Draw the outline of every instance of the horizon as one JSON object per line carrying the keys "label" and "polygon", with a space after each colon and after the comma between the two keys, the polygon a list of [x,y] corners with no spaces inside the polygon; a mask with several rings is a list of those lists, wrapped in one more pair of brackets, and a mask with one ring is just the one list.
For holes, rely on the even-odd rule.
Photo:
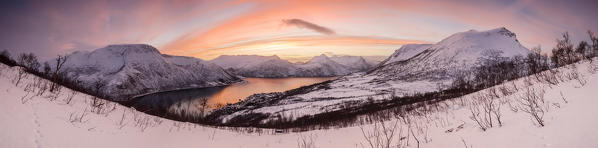
{"label": "horizon", "polygon": [[0,41],[0,49],[5,49],[15,54],[30,52],[36,53],[42,59],[54,58],[57,54],[66,54],[80,50],[89,51],[113,44],[148,44],[154,46],[164,54],[195,57],[206,60],[211,60],[221,55],[259,55],[266,56],[277,55],[282,59],[293,61],[305,61],[320,54],[358,56],[388,56],[405,44],[435,43],[455,33],[473,30],[483,31],[501,27],[505,27],[515,33],[521,44],[527,48],[539,46],[547,53],[555,44],[554,40],[560,37],[562,33],[569,31],[574,42],[588,39],[586,31],[598,29],[598,20],[591,18],[596,11],[592,6],[596,6],[596,1],[532,1],[524,0],[502,1],[472,1],[464,0],[448,2],[440,1],[344,1],[342,6],[333,1],[206,1],[202,2],[190,1],[167,2],[158,0],[145,2],[93,1],[80,2],[76,1],[46,2],[34,1],[2,1],[2,11],[3,29],[5,33]]}

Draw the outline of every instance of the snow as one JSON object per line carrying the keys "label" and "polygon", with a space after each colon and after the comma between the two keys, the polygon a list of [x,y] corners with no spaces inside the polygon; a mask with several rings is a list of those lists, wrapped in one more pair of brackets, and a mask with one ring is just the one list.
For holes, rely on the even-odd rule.
{"label": "snow", "polygon": [[332,57],[332,58],[322,54],[322,55],[313,57],[311,60],[305,63],[294,63],[281,59],[277,56],[240,55],[223,55],[210,61],[211,62],[220,66],[232,73],[245,77],[317,77],[338,76],[345,75],[350,73],[368,70],[373,67],[361,57],[353,56]]}
{"label": "snow", "polygon": [[[88,112],[90,96],[78,93],[70,104],[63,102],[69,90],[65,88],[56,100],[52,101],[46,97],[52,95],[47,93],[42,96],[34,96],[24,103],[20,102],[22,96],[31,96],[25,89],[27,84],[31,84],[35,77],[30,75],[17,87],[12,82],[17,70],[0,64],[0,137],[0,147],[58,147],[62,148],[77,147],[103,148],[108,147],[296,147],[299,141],[305,138],[309,141],[313,141],[316,147],[367,147],[361,128],[368,133],[374,128],[374,124],[327,130],[316,130],[299,133],[288,133],[274,134],[272,130],[265,129],[266,134],[245,133],[207,127],[153,117],[116,104],[114,111],[104,114],[96,114]],[[561,72],[565,73],[577,70],[586,81],[585,85],[576,80],[572,80],[553,85],[534,83],[533,87],[546,90],[545,98],[550,106],[545,116],[546,126],[540,127],[534,124],[526,113],[511,111],[506,103],[501,109],[504,126],[491,128],[484,132],[469,118],[468,104],[459,103],[472,100],[472,96],[484,91],[440,103],[443,110],[420,116],[410,115],[413,124],[400,123],[399,127],[403,132],[396,131],[396,137],[404,137],[409,140],[409,147],[417,147],[412,135],[408,135],[408,127],[422,130],[414,130],[415,135],[421,142],[420,147],[465,147],[463,141],[473,147],[501,148],[506,147],[568,147],[591,148],[598,147],[598,126],[598,116],[593,115],[598,111],[598,100],[595,96],[598,85],[597,62],[591,63],[585,61],[573,67],[560,68]],[[69,122],[70,114],[78,115],[85,112],[84,122]],[[514,94],[500,97],[501,100],[512,101],[519,98],[521,91]],[[143,130],[136,124],[135,119],[154,124]],[[524,85],[524,78],[504,84]],[[387,125],[395,123],[396,119],[383,123]],[[562,99],[561,92],[567,103]],[[124,124],[119,124],[122,118]],[[453,132],[446,132],[451,128]]]}
{"label": "snow", "polygon": [[[309,114],[325,113],[327,108],[333,108],[334,110],[350,101],[357,101],[365,103],[366,99],[370,98],[374,100],[386,100],[390,99],[392,95],[400,96],[437,91],[447,88],[453,81],[454,75],[468,71],[482,58],[487,58],[489,52],[499,51],[503,57],[525,56],[532,52],[521,45],[517,40],[515,34],[509,31],[505,27],[484,31],[477,31],[473,30],[457,33],[448,37],[436,44],[406,45],[399,49],[391,56],[376,68],[366,73],[354,73],[337,79],[328,84],[330,88],[312,90],[306,93],[287,97],[282,100],[299,100],[306,101],[317,100],[321,98],[327,98],[311,105],[300,108],[294,107],[293,103],[303,103],[300,101],[281,101],[264,110],[259,113],[272,114],[269,116],[275,118],[279,109],[272,109],[276,107],[287,109],[290,113],[293,109],[310,110],[315,110]],[[337,64],[325,55],[319,55],[306,64],[315,63],[330,63]],[[234,114],[227,117],[234,116],[242,115],[244,114]]]}
{"label": "snow", "polygon": [[384,61],[383,64],[396,62],[399,61],[404,61],[422,52],[426,49],[432,45],[430,44],[407,44],[402,46],[398,49],[388,58],[389,60]]}
{"label": "snow", "polygon": [[[69,77],[73,80],[80,80],[83,86],[92,86],[97,82],[103,82],[107,85],[102,93],[113,99],[125,99],[135,96],[149,93],[189,88],[193,88],[217,86],[227,85],[237,81],[237,78],[229,74],[217,65],[198,59],[190,57],[163,55],[157,49],[149,45],[141,44],[124,44],[122,45],[110,45],[103,48],[97,49],[92,52],[76,52],[67,56],[66,62],[61,70],[67,72]],[[49,60],[50,67],[54,68],[56,64],[56,60]]]}
{"label": "snow", "polygon": [[440,58],[447,58],[452,57],[454,61],[463,61],[468,64],[474,64],[477,59],[486,51],[491,50],[497,50],[501,52],[503,57],[513,57],[518,55],[525,56],[531,52],[530,50],[521,45],[517,39],[515,34],[503,27],[490,30],[482,31],[471,30],[454,34],[434,45],[428,48],[440,50],[438,54],[435,54]]}
{"label": "snow", "polygon": [[323,54],[319,55],[321,56],[316,56],[304,64],[298,65],[298,67],[306,70],[313,73],[320,73],[324,75],[332,76],[336,76],[345,75],[350,73],[353,72],[349,70],[349,68],[336,62],[332,60],[327,56]]}
{"label": "snow", "polygon": [[279,60],[283,61],[285,60],[281,60],[278,56],[268,56],[248,55],[222,55],[210,61],[226,69],[231,68],[251,68],[263,63],[264,62],[274,60]]}
{"label": "snow", "polygon": [[377,63],[371,61],[369,61],[373,63],[370,63],[362,57],[360,56],[332,56],[334,57],[330,57],[330,59],[337,63],[355,70],[356,71],[365,71],[369,70],[374,67]]}

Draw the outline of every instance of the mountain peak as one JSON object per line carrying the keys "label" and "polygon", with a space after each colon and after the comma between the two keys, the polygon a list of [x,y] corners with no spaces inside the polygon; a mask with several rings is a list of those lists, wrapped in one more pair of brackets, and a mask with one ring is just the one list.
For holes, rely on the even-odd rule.
{"label": "mountain peak", "polygon": [[496,33],[509,37],[516,37],[515,33],[512,32],[504,27],[500,27],[495,29],[493,29],[486,32],[492,33]]}
{"label": "mountain peak", "polygon": [[311,63],[315,62],[319,63],[323,62],[330,61],[329,57],[324,54],[322,54],[318,56],[315,56],[310,60],[306,63]]}
{"label": "mountain peak", "polygon": [[160,54],[160,52],[154,47],[150,45],[146,44],[115,44],[113,45],[109,45],[105,47],[100,49],[101,50],[105,50],[113,52],[126,53],[151,53],[151,52]]}
{"label": "mountain peak", "polygon": [[[484,53],[492,51],[496,51],[501,52],[501,56],[506,57],[513,57],[519,55],[527,55],[530,51],[519,43],[514,33],[504,27],[500,27],[494,29],[482,31],[472,30],[456,33],[435,44],[420,44],[404,45],[389,57],[389,59],[385,60],[384,64],[407,60],[415,58],[421,59],[426,59],[433,58],[437,60],[444,60],[460,62],[461,63],[474,64],[478,58],[484,56]],[[425,52],[426,54],[418,55]]]}

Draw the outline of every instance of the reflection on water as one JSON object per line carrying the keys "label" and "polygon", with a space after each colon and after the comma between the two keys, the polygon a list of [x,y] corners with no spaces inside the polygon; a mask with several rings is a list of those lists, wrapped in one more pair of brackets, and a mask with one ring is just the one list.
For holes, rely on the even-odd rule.
{"label": "reflection on water", "polygon": [[320,77],[318,78],[244,78],[245,82],[236,83],[229,86],[193,89],[164,92],[151,94],[133,99],[130,105],[141,111],[160,116],[168,116],[173,114],[181,116],[194,117],[201,115],[210,110],[221,107],[229,103],[235,103],[253,94],[259,93],[280,92],[296,88],[303,86],[321,82],[333,79],[336,77]]}

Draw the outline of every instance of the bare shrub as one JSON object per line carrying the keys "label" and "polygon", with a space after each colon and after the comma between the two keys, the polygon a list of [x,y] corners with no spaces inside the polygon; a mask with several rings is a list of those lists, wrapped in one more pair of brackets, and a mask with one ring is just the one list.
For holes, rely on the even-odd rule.
{"label": "bare shrub", "polygon": [[36,96],[41,96],[45,93],[48,88],[48,84],[47,86],[48,81],[44,81],[46,80],[40,77],[36,77],[36,84],[35,84],[38,89],[37,88]]}
{"label": "bare shrub", "polygon": [[[598,63],[596,62],[590,62],[590,64],[589,64],[587,69],[589,73],[594,74],[597,72],[598,72]],[[598,54],[597,52],[596,54]]]}
{"label": "bare shrub", "polygon": [[125,120],[127,116],[126,117],[127,113],[128,108],[127,110],[127,108],[123,108],[123,112],[120,120],[117,124],[119,127],[119,129],[121,129],[127,125],[129,123],[125,121],[127,120]]}
{"label": "bare shrub", "polygon": [[[381,120],[379,121],[374,123],[372,128],[369,130],[366,129],[362,126],[360,126],[361,131],[363,136],[367,143],[365,144],[370,148],[389,148],[396,144],[396,145],[400,147],[402,138],[401,136],[402,134],[402,130],[399,126],[398,120],[392,123],[385,123],[385,122]],[[395,138],[395,132],[398,127],[399,131],[399,137],[396,141],[396,143],[392,143],[395,142],[394,136]],[[362,142],[362,147],[366,147]]]}
{"label": "bare shrub", "polygon": [[90,112],[97,114],[105,114],[105,115],[115,110],[117,105],[116,103],[106,100],[93,96],[92,96],[91,100],[89,103],[89,104],[91,108]]}
{"label": "bare shrub", "polygon": [[56,99],[59,97],[61,93],[62,87],[56,87],[54,91],[49,93],[46,97],[47,98],[51,101],[57,100]]}
{"label": "bare shrub", "polygon": [[68,93],[64,100],[64,101],[66,104],[70,104],[75,95],[79,93],[78,92],[74,90],[70,90],[70,93]]}
{"label": "bare shrub", "polygon": [[27,77],[28,75],[27,71],[26,73],[26,68],[22,67],[17,67],[17,74],[13,80],[13,84],[14,82],[15,86],[18,86],[22,79]]}
{"label": "bare shrub", "polygon": [[89,120],[84,120],[84,119],[87,115],[88,111],[86,107],[84,111],[80,113],[74,112],[70,113],[69,118],[70,123],[74,124],[77,123],[84,123],[88,121]]}
{"label": "bare shrub", "polygon": [[481,114],[480,108],[479,108],[477,104],[474,104],[469,106],[470,114],[471,112],[470,119],[473,120],[478,125],[481,130],[486,131],[488,127],[489,129],[489,124],[486,119],[485,114]]}
{"label": "bare shrub", "polygon": [[62,73],[60,71],[62,67],[67,60],[67,56],[63,56],[59,55],[58,56],[56,59],[56,66],[53,72],[52,77],[52,84],[50,88],[50,92],[54,92],[59,86],[57,83],[58,79],[60,75],[61,74],[65,74],[67,73]]}
{"label": "bare shrub", "polygon": [[[91,101],[89,104],[91,107],[91,112],[98,114],[106,114],[111,112],[115,110],[116,108],[116,103],[103,99],[97,96],[91,96]],[[105,87],[105,82],[99,79],[94,83],[93,88],[95,90],[93,90],[95,94],[101,94],[102,89]]]}
{"label": "bare shrub", "polygon": [[587,82],[587,80],[582,76],[584,75],[580,74],[577,68],[578,67],[573,64],[571,65],[570,66],[568,72],[565,74],[568,79],[571,80],[575,80],[582,86],[584,86]]}
{"label": "bare shrub", "polygon": [[161,118],[160,117],[150,116],[143,113],[141,113],[133,112],[133,120],[134,126],[140,128],[140,129],[142,132],[146,130],[149,127],[154,127],[159,125],[163,122]]}
{"label": "bare shrub", "polygon": [[501,106],[501,102],[493,95],[493,91],[491,91],[488,88],[487,91],[472,95],[472,103],[469,107],[470,113],[471,113],[470,118],[472,120],[484,131],[494,126],[493,115],[499,126],[502,126],[501,114],[500,110]]}
{"label": "bare shrub", "polygon": [[562,77],[560,75],[560,71],[557,69],[549,69],[549,70],[535,74],[538,78],[539,76],[539,82],[551,85],[556,85],[562,81]]}
{"label": "bare shrub", "polygon": [[568,103],[567,99],[565,98],[562,92],[562,90],[560,93],[561,97],[564,102],[564,103]]}
{"label": "bare shrub", "polygon": [[311,134],[308,135],[298,134],[298,138],[297,142],[298,148],[315,148],[315,140],[317,137],[315,135]]}
{"label": "bare shrub", "polygon": [[473,146],[472,145],[468,145],[463,138],[461,138],[463,145],[464,143],[465,148],[473,148]]}
{"label": "bare shrub", "polygon": [[532,121],[534,121],[541,126],[545,125],[543,117],[547,109],[546,102],[544,98],[545,91],[543,90],[539,90],[532,87],[528,87],[524,94],[520,97],[519,102],[518,109],[524,112],[529,114],[532,119]]}
{"label": "bare shrub", "polygon": [[410,130],[409,130],[414,139],[415,141],[416,139],[417,148],[421,147],[420,146],[420,142],[416,135],[415,134],[411,128]]}

